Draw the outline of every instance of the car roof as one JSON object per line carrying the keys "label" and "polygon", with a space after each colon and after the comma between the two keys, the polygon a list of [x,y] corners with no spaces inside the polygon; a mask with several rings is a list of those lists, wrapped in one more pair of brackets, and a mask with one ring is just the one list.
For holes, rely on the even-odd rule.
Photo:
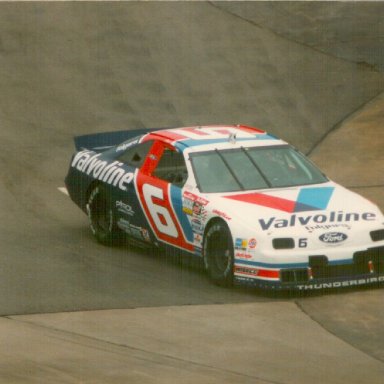
{"label": "car roof", "polygon": [[286,144],[285,142],[270,134],[260,129],[244,125],[211,125],[209,126],[203,126],[187,127],[159,130],[152,132],[150,136],[170,143],[182,151],[189,149],[193,151],[199,151],[212,149],[212,144],[217,148],[222,148],[238,146],[262,146],[269,145]]}

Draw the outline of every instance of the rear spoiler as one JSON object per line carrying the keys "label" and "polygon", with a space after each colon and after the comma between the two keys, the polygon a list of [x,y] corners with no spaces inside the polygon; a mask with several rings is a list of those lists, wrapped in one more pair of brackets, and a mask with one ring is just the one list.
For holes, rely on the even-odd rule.
{"label": "rear spoiler", "polygon": [[157,128],[153,129],[143,129],[120,131],[108,132],[92,134],[78,136],[74,137],[74,141],[77,152],[84,149],[92,150],[96,152],[101,152],[106,150],[113,146],[117,145],[125,141],[135,137],[165,128]]}

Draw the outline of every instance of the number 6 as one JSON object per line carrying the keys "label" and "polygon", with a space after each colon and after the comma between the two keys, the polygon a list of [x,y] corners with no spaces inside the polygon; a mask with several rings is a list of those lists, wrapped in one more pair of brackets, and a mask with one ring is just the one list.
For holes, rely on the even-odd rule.
{"label": "number 6", "polygon": [[153,198],[156,198],[165,202],[164,197],[163,191],[162,189],[149,184],[143,184],[143,195],[149,211],[155,224],[157,229],[162,233],[169,236],[174,238],[178,238],[178,232],[176,227],[167,208],[158,204],[154,203]]}
{"label": "number 6", "polygon": [[300,238],[298,241],[298,245],[300,248],[304,248],[307,247],[308,243],[307,245],[307,241],[308,239],[306,238]]}

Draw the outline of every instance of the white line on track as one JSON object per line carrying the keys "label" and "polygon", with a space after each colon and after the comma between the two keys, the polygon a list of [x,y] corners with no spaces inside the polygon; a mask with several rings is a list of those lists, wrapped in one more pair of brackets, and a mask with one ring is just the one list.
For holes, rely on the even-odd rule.
{"label": "white line on track", "polygon": [[64,187],[58,187],[58,190],[68,196],[69,196],[67,189]]}

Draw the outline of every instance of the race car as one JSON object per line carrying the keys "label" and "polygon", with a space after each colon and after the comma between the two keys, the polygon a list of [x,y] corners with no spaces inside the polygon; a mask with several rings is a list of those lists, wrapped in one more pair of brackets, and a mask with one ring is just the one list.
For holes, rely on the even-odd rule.
{"label": "race car", "polygon": [[202,258],[211,279],[218,285],[229,286],[236,282],[251,284],[262,288],[311,290],[381,283],[384,279],[384,217],[376,205],[330,180],[308,159],[296,149],[284,141],[260,129],[242,125],[230,126],[209,126],[112,132],[75,137],[77,152],[73,155],[65,182],[70,197],[89,217],[91,232],[100,243],[112,244],[127,236],[148,244],[178,251],[183,255],[195,255]]}

